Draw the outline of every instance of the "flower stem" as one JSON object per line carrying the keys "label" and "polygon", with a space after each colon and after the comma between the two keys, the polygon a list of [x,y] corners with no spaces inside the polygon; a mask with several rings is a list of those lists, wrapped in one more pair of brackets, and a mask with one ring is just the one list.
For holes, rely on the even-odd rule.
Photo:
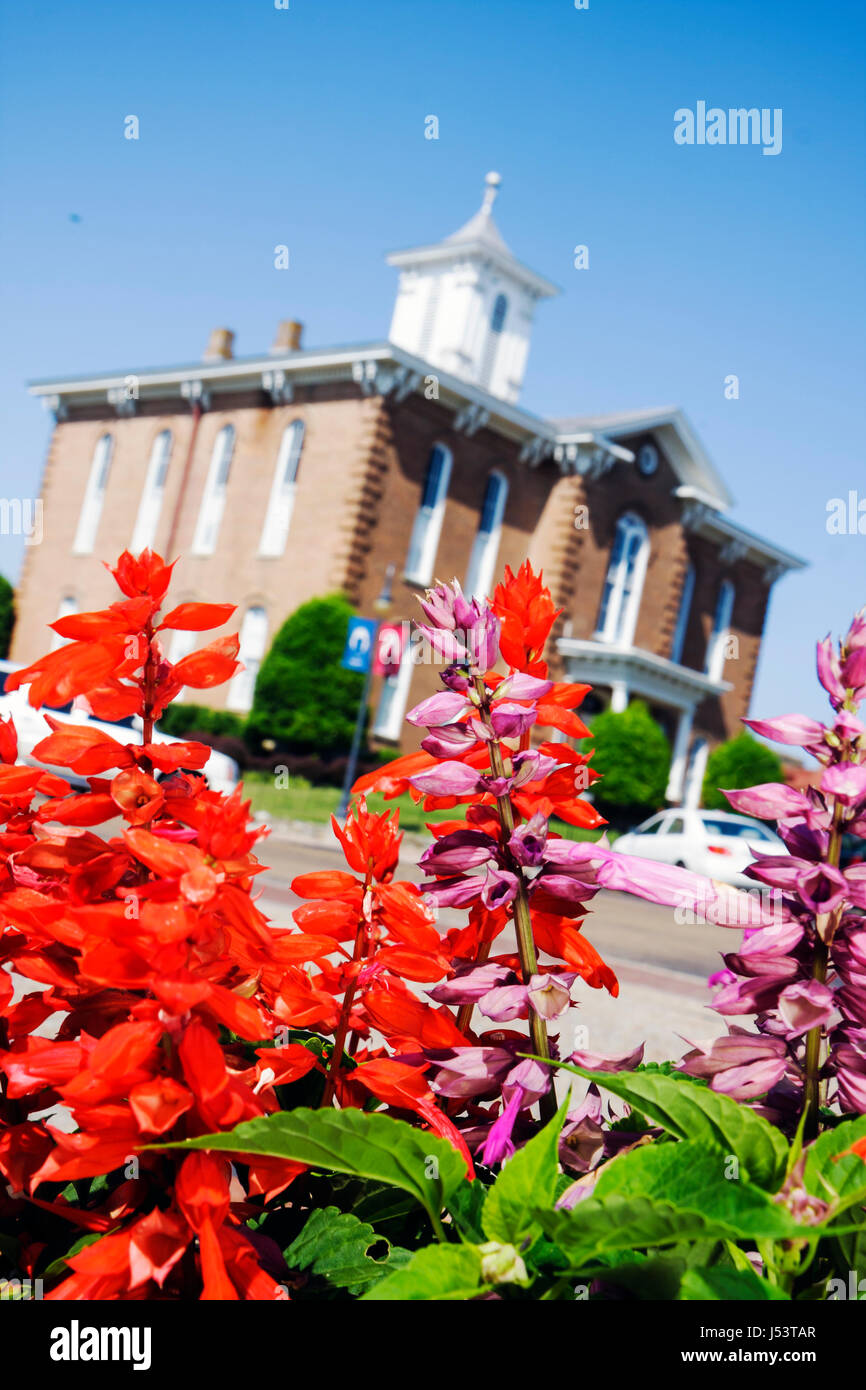
{"label": "flower stem", "polygon": [[[349,1020],[356,990],[358,977],[356,973],[345,990],[332,1052],[328,1066],[328,1073],[319,1108],[331,1105],[335,1094],[337,1079],[349,1028]],[[366,938],[366,919],[362,911],[356,930],[352,961],[357,963],[363,955]],[[370,883],[365,881],[364,890],[365,900]]]}
{"label": "flower stem", "polygon": [[[824,1026],[819,1024],[807,1032],[804,1065],[804,1109],[806,1116],[803,1138],[807,1141],[818,1136],[820,1125],[821,1084],[820,1075]],[[829,914],[819,914],[816,919],[816,938],[812,977],[821,984],[825,983],[828,969],[830,944],[841,916],[842,907]],[[826,862],[836,869],[839,865],[842,836],[842,805],[837,801],[835,805]]]}
{"label": "flower stem", "polygon": [[[538,968],[528,900],[522,872],[518,871],[518,890],[513,902],[513,914],[523,983],[527,984]],[[534,1053],[539,1057],[547,1059],[550,1055],[545,1020],[529,1005],[530,1036]],[[507,794],[497,797],[498,812],[504,840],[508,840],[514,832],[514,816],[510,799]],[[475,677],[475,690],[479,698],[481,718],[488,728],[492,729],[489,713],[489,697],[482,677]],[[505,776],[502,754],[498,739],[494,737],[489,742],[491,770],[494,777],[501,778]],[[543,1121],[551,1119],[556,1112],[555,1094],[551,1083],[551,1088],[540,1100],[540,1114]]]}

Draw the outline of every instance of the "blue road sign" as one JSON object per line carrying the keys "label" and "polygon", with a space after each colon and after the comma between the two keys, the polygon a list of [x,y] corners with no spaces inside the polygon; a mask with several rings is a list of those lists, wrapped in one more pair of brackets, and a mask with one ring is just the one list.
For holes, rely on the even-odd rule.
{"label": "blue road sign", "polygon": [[340,665],[349,670],[365,673],[370,667],[377,625],[376,621],[354,617],[349,620],[349,624],[346,642]]}

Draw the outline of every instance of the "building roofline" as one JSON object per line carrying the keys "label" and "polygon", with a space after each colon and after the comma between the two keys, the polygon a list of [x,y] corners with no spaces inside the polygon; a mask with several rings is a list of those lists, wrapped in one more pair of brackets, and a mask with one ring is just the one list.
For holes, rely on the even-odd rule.
{"label": "building roofline", "polygon": [[424,388],[427,378],[436,377],[440,400],[455,410],[460,427],[473,432],[485,426],[522,445],[522,459],[534,467],[555,451],[595,448],[620,459],[631,455],[616,443],[616,437],[644,429],[670,429],[711,490],[685,483],[674,491],[692,510],[694,530],[741,545],[763,565],[783,570],[804,568],[805,561],[721,515],[732,500],[683,411],[673,407],[557,420],[540,417],[436,367],[388,341],[370,342],[208,362],[199,361],[163,368],[118,369],[71,377],[56,376],[29,381],[28,392],[56,411],[64,401],[102,405],[120,400],[131,377],[135,379],[140,400],[161,399],[174,388],[180,396],[186,384],[196,383],[215,396],[234,387],[271,390],[277,381],[290,384],[326,380],[355,381],[367,394],[396,392],[399,397]]}

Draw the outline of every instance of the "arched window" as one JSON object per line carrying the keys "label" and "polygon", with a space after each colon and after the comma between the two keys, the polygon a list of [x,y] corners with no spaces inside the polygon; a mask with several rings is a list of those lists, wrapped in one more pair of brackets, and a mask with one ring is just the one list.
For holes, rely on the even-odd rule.
{"label": "arched window", "polygon": [[636,513],[626,512],[618,519],[597,625],[596,638],[606,642],[630,645],[633,640],[649,552],[649,539],[646,525]]}
{"label": "arched window", "polygon": [[675,630],[670,655],[670,660],[678,665],[681,661],[695,585],[695,571],[694,566],[690,564],[685,575]]}
{"label": "arched window", "polygon": [[415,583],[425,585],[430,582],[443,521],[446,499],[452,464],[452,455],[445,446],[436,443],[430,454],[421,501],[413,528],[406,564],[405,577]]}
{"label": "arched window", "polygon": [[219,432],[215,440],[192,547],[192,553],[200,555],[212,554],[215,550],[226,500],[227,487],[235,439],[234,426],[226,425]]}
{"label": "arched window", "polygon": [[113,451],[113,437],[109,434],[104,434],[99,439],[95,448],[82,507],[78,522],[73,548],[75,553],[84,554],[92,552],[103,507]]}
{"label": "arched window", "polygon": [[478,530],[471,555],[464,588],[467,596],[486,597],[492,581],[498,554],[504,510],[508,491],[508,482],[500,471],[493,471],[487,478]]}
{"label": "arched window", "polygon": [[703,781],[705,773],[708,754],[708,741],[702,737],[697,737],[692,741],[684,782],[682,803],[686,808],[693,809],[700,805]]}
{"label": "arched window", "polygon": [[293,510],[297,476],[304,436],[304,422],[298,419],[292,422],[283,432],[259,546],[259,555],[275,557],[281,556],[284,552]]}
{"label": "arched window", "polygon": [[501,293],[496,296],[491,314],[490,328],[493,333],[498,334],[502,332],[504,327],[508,306],[508,302],[507,297]]}
{"label": "arched window", "polygon": [[727,645],[735,595],[734,585],[730,579],[724,579],[720,584],[714,617],[713,628],[707,647],[705,670],[711,680],[720,681],[723,676]]}
{"label": "arched window", "polygon": [[[55,621],[79,612],[79,603],[75,596],[67,594],[62,597],[59,604]],[[52,638],[51,651],[57,650],[72,639],[66,638],[55,632]]]}
{"label": "arched window", "polygon": [[135,555],[146,548],[153,546],[162,506],[172,445],[172,432],[164,429],[155,438],[152,447],[143,490],[136,519],[130,548]]}
{"label": "arched window", "polygon": [[267,614],[264,607],[256,605],[247,609],[241,626],[238,658],[243,664],[245,669],[237,673],[232,679],[227,699],[227,708],[245,713],[252,707],[256,678],[266,651],[267,635]]}
{"label": "arched window", "polygon": [[381,739],[395,742],[399,740],[411,684],[414,665],[414,656],[411,644],[406,643],[398,670],[384,679],[378,706],[372,729],[373,735]]}

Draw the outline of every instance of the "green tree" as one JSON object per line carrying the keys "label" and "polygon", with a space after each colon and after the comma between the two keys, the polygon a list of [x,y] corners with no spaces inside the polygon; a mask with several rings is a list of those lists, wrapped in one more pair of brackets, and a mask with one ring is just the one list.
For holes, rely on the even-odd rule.
{"label": "green tree", "polygon": [[648,811],[653,811],[663,803],[670,767],[671,749],[663,730],[652,718],[645,703],[637,699],[622,713],[606,711],[598,715],[592,722],[592,767],[603,775],[603,780],[592,784],[593,796],[599,810],[613,823],[627,824]]}
{"label": "green tree", "polygon": [[781,761],[774,751],[754,738],[750,733],[744,731],[715,748],[708,758],[702,789],[703,806],[711,810],[731,810],[730,805],[720,788],[737,789],[764,783],[784,780]]}
{"label": "green tree", "polygon": [[245,736],[250,747],[260,751],[264,740],[272,740],[279,749],[295,753],[315,753],[327,758],[349,750],[364,680],[361,674],[342,669],[340,661],[353,608],[345,597],[337,595],[311,600],[301,606],[283,623],[259,671]]}
{"label": "green tree", "polygon": [[5,659],[8,654],[15,617],[13,588],[4,576],[0,575],[0,659]]}

